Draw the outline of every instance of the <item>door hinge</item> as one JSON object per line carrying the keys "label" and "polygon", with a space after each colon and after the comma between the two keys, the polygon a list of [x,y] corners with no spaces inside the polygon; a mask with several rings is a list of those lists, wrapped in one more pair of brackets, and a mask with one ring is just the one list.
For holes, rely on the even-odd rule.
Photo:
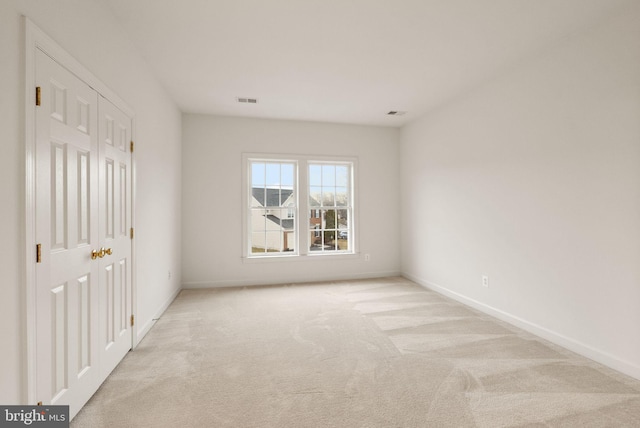
{"label": "door hinge", "polygon": [[134,151],[134,143],[132,140],[130,143],[130,152],[133,153]]}
{"label": "door hinge", "polygon": [[41,87],[37,86],[35,92],[35,98],[36,106],[40,106],[41,104]]}
{"label": "door hinge", "polygon": [[36,247],[36,263],[41,263],[42,261],[42,244],[37,244]]}
{"label": "door hinge", "polygon": [[133,314],[132,313],[130,320],[130,325],[133,326],[134,326],[135,318]]}
{"label": "door hinge", "polygon": [[130,239],[133,239],[134,237],[134,228],[130,228]]}

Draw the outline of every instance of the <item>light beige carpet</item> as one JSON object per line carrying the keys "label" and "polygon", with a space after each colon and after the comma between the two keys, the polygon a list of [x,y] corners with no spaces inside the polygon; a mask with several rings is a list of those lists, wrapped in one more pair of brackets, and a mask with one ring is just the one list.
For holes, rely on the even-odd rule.
{"label": "light beige carpet", "polygon": [[640,381],[627,377],[425,289],[403,278],[380,279],[297,285],[207,290],[184,290],[139,345],[122,362],[72,423],[72,427],[603,427],[640,427]]}

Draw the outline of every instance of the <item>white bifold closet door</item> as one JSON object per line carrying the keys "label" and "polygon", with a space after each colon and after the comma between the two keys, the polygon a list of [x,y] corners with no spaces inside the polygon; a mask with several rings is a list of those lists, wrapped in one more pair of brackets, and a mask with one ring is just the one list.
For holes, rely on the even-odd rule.
{"label": "white bifold closet door", "polygon": [[40,106],[36,106],[36,238],[40,246],[40,261],[36,266],[36,396],[45,404],[69,404],[72,418],[93,394],[130,348],[132,344],[131,311],[131,241],[129,235],[131,224],[131,155],[129,149],[131,138],[131,119],[82,81],[41,51],[36,50],[36,83],[41,89]]}

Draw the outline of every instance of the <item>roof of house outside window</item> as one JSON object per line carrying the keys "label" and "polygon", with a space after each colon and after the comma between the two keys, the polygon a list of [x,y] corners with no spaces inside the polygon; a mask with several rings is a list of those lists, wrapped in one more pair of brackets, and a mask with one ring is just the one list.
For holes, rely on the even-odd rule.
{"label": "roof of house outside window", "polygon": [[281,206],[281,200],[283,204],[289,197],[293,193],[293,189],[287,189],[261,188],[253,187],[252,190],[252,195],[262,206],[267,207],[277,207]]}

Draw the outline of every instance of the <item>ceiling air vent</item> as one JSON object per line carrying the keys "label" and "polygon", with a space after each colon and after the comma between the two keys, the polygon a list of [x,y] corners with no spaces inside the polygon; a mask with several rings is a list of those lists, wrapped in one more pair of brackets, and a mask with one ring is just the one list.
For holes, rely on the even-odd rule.
{"label": "ceiling air vent", "polygon": [[389,111],[387,114],[387,115],[392,116],[399,116],[403,115],[407,113],[406,111]]}
{"label": "ceiling air vent", "polygon": [[258,102],[257,98],[239,97],[236,98],[239,103],[246,103],[253,104],[257,104]]}

